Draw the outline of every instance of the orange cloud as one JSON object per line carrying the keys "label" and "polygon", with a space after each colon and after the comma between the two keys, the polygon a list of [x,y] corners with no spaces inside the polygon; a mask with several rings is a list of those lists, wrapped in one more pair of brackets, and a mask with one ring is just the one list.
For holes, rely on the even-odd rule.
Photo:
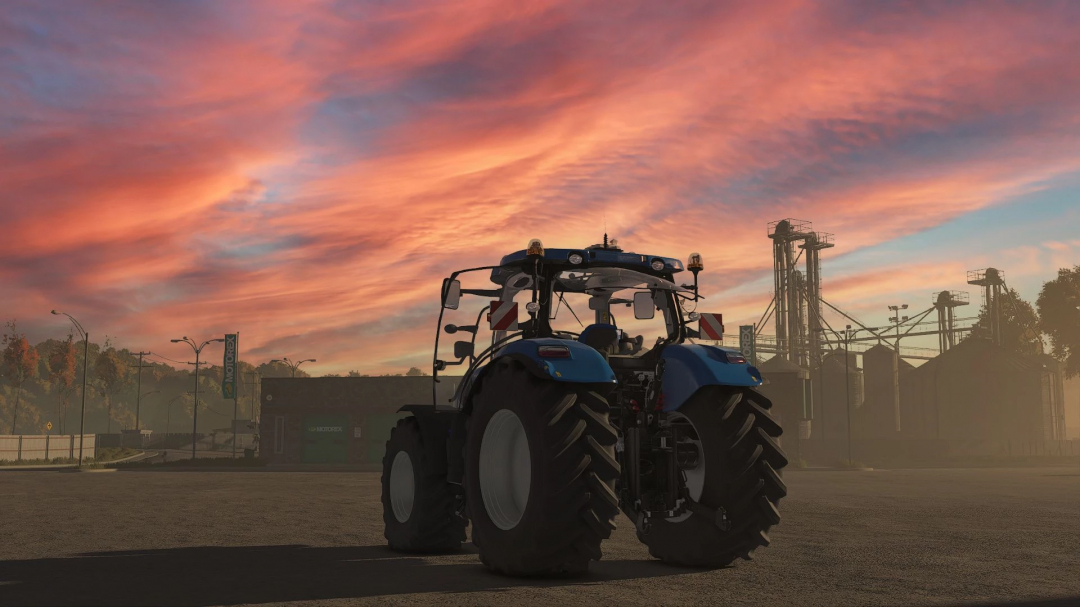
{"label": "orange cloud", "polygon": [[[302,350],[330,371],[424,365],[431,338],[439,280],[451,269],[489,263],[537,236],[550,246],[592,244],[609,231],[630,248],[684,257],[699,250],[709,263],[703,286],[730,318],[756,319],[768,300],[770,263],[764,224],[786,216],[805,217],[838,237],[829,259],[852,259],[862,251],[1043,189],[1050,180],[1080,170],[1080,43],[1074,33],[1080,17],[1072,6],[953,5],[920,11],[906,6],[792,2],[754,6],[705,2],[663,7],[652,3],[552,2],[346,5],[323,2],[127,5],[54,12],[36,5],[0,6],[0,135],[0,208],[3,224],[0,307],[44,336],[58,330],[47,309],[65,308],[132,347],[153,348],[176,335],[240,330],[249,353],[267,358]],[[826,296],[858,311],[906,291],[949,288],[965,263],[860,269],[828,280]],[[1060,245],[1033,256],[1031,264],[1060,263],[1074,253]]]}

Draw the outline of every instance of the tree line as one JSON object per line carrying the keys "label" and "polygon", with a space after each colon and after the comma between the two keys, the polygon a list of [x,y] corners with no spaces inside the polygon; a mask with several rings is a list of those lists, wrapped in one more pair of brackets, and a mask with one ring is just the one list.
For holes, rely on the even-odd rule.
{"label": "tree line", "polygon": [[[1065,363],[1066,377],[1080,376],[1080,264],[1072,268],[1061,268],[1056,278],[1045,282],[1034,305],[1022,299],[1017,291],[1010,289],[1004,294],[1000,315],[1003,347],[1017,354],[1028,355],[1048,354]],[[972,336],[989,338],[991,329],[989,309],[984,304],[972,329]]]}
{"label": "tree line", "polygon": [[[0,374],[0,433],[23,434],[46,433],[46,423],[52,422],[52,433],[77,434],[79,430],[83,375],[84,343],[70,335],[63,339],[50,339],[31,345],[14,320],[8,322],[0,344],[3,348]],[[89,342],[86,369],[86,433],[115,432],[135,428],[139,365],[138,355],[125,348],[116,348],[107,337],[103,343]],[[160,356],[153,354],[143,360],[139,425],[143,429],[177,432],[190,431],[194,404],[194,386],[193,369],[176,369]],[[222,399],[221,385],[223,369],[220,362],[211,360],[211,365],[202,366],[199,375],[199,432],[231,426],[234,401]],[[283,363],[264,363],[257,366],[242,360],[237,364],[240,419],[251,419],[257,411],[250,382],[259,377],[291,377],[294,371]],[[296,377],[309,377],[301,368]]]}

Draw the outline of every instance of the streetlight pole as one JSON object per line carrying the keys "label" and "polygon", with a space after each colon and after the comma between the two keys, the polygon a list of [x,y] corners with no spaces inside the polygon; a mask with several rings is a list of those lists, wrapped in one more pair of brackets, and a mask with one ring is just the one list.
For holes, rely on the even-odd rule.
{"label": "streetlight pole", "polygon": [[192,446],[192,460],[196,459],[197,427],[197,416],[199,400],[199,385],[198,381],[199,377],[199,357],[203,348],[210,343],[221,342],[225,342],[224,338],[213,339],[205,341],[201,345],[197,346],[195,341],[185,336],[183,338],[170,340],[173,343],[186,343],[192,347],[196,355],[195,368],[195,387],[193,417]]}
{"label": "streetlight pole", "polygon": [[899,306],[888,306],[889,310],[895,314],[888,319],[895,324],[896,332],[896,339],[894,348],[895,356],[895,360],[893,366],[893,387],[894,425],[894,431],[899,433],[901,429],[900,407],[899,372],[900,350],[900,340],[901,338],[899,330],[900,324],[907,321],[909,317],[904,315],[902,318],[899,311],[908,309],[908,304],[903,304]]}
{"label": "streetlight pole", "polygon": [[851,325],[846,325],[845,336],[845,382],[846,398],[847,420],[847,455],[848,467],[852,466],[852,433],[850,389],[850,353],[849,353],[851,334]]}
{"label": "streetlight pole", "polygon": [[82,385],[80,422],[80,443],[78,465],[81,470],[83,462],[83,451],[85,420],[85,403],[87,376],[88,354],[88,332],[86,332],[78,321],[68,314],[52,310],[50,314],[57,315],[63,315],[68,317],[75,327],[84,338],[84,369]]}
{"label": "streetlight pole", "polygon": [[298,369],[301,364],[308,362],[317,362],[316,359],[308,359],[299,361],[294,363],[287,357],[280,359],[274,359],[269,362],[274,363],[281,363],[285,364],[290,367],[291,371],[291,377],[294,378]]}

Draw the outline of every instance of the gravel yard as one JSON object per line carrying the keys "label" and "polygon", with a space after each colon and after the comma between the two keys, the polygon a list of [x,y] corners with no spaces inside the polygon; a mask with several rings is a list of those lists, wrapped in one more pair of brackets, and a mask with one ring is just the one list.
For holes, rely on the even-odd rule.
{"label": "gravel yard", "polygon": [[517,579],[491,575],[482,568],[471,544],[458,554],[420,557],[389,552],[383,544],[378,472],[116,472],[110,473],[0,472],[0,605],[47,604],[201,605],[294,602],[343,605],[357,602],[461,604],[805,604],[809,605],[934,604],[1080,604],[1080,473],[1074,468],[935,469],[858,472],[792,471],[785,476],[791,495],[780,504],[784,520],[771,534],[773,545],[733,568],[711,571],[678,569],[651,559],[624,517],[588,576],[569,579]]}

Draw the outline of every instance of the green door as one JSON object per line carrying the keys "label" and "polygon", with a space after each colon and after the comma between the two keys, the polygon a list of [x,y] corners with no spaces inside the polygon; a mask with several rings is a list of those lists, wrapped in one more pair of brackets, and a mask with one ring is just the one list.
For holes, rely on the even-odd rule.
{"label": "green door", "polygon": [[304,442],[302,458],[302,463],[346,463],[348,459],[347,428],[348,418],[344,416],[336,416],[319,415],[304,417]]}

